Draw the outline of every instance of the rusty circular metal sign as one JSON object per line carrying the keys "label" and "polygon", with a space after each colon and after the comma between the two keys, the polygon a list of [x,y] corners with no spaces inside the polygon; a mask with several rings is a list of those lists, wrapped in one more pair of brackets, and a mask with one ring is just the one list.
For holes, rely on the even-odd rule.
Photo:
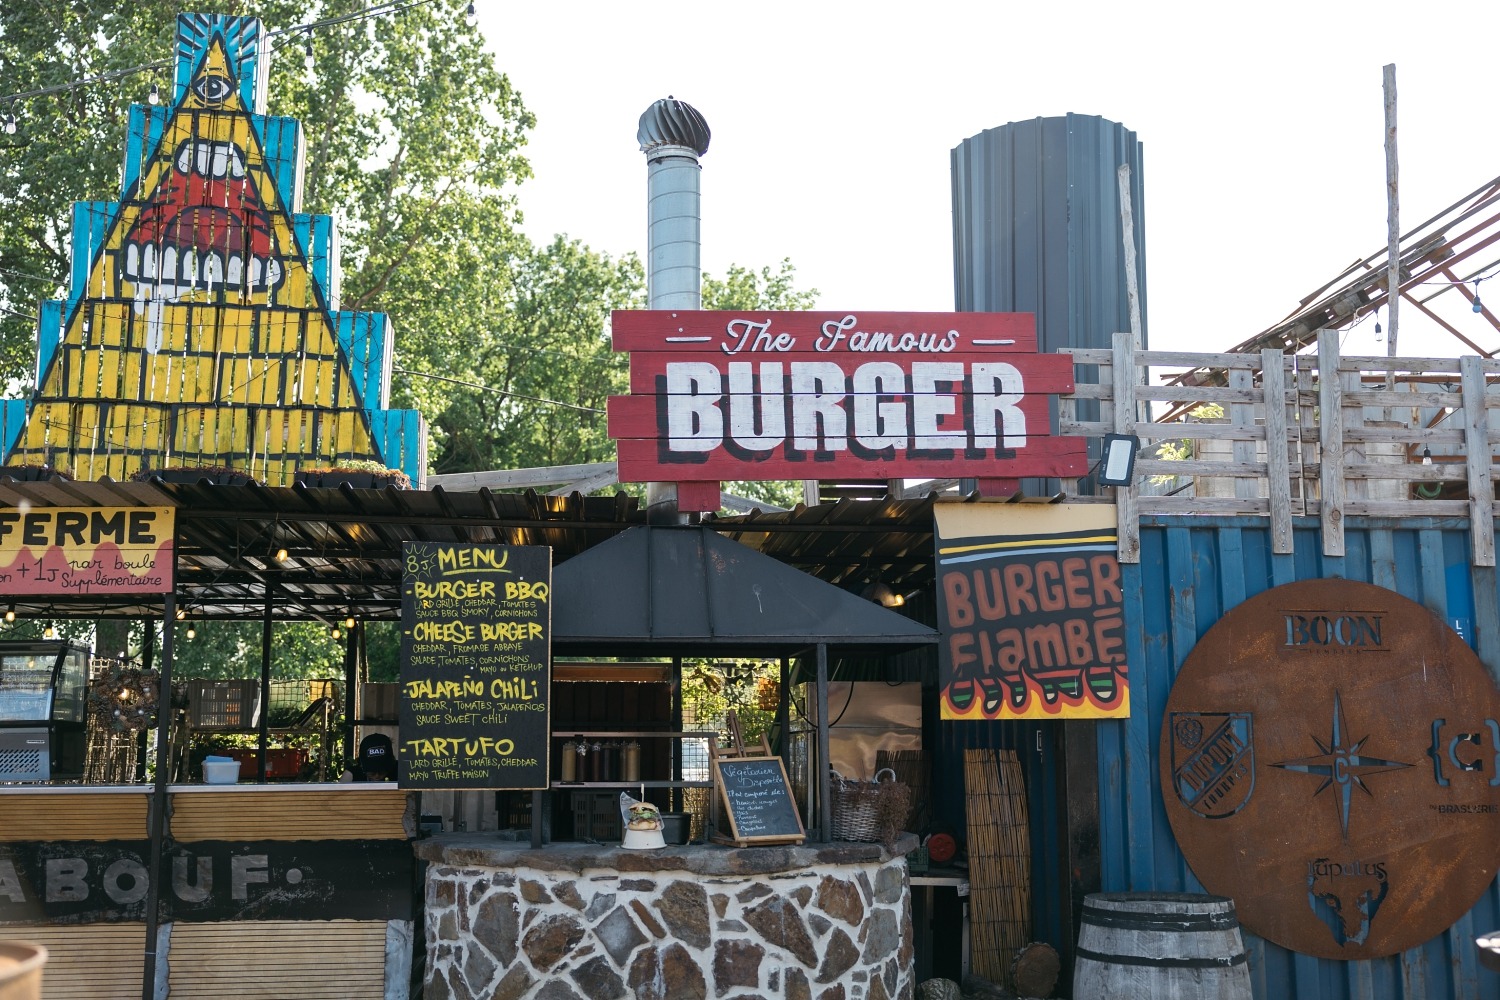
{"label": "rusty circular metal sign", "polygon": [[1454,924],[1483,895],[1500,866],[1500,696],[1479,658],[1448,625],[1423,606],[1384,588],[1346,580],[1311,580],[1276,587],[1239,605],[1212,627],[1188,656],[1171,690],[1162,727],[1160,763],[1165,805],[1172,829],[1191,868],[1208,892],[1233,897],[1242,926],[1292,951],[1332,959],[1369,959],[1393,954],[1426,942]]}

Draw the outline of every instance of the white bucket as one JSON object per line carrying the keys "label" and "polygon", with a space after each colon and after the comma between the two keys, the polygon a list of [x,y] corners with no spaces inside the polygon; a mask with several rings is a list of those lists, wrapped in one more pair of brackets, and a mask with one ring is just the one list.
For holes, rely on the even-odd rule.
{"label": "white bucket", "polygon": [[204,761],[202,765],[205,782],[211,784],[232,784],[238,781],[240,765],[238,759],[228,761]]}

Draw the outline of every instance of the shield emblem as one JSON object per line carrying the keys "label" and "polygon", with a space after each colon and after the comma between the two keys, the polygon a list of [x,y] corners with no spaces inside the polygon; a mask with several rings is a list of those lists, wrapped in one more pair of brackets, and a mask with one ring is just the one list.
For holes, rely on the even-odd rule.
{"label": "shield emblem", "polygon": [[1171,757],[1174,790],[1181,804],[1206,819],[1222,819],[1236,814],[1249,802],[1255,778],[1251,713],[1171,713],[1172,748]]}

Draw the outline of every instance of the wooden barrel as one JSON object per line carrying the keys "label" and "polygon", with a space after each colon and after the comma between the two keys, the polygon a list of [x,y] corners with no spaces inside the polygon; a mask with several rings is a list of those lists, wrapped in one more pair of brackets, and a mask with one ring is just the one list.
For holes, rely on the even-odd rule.
{"label": "wooden barrel", "polygon": [[1095,893],[1085,897],[1073,985],[1073,1000],[1105,1000],[1124,997],[1150,997],[1154,1000],[1249,1000],[1252,993],[1246,954],[1232,900],[1221,896],[1174,893]]}
{"label": "wooden barrel", "polygon": [[40,1000],[41,992],[42,971],[47,959],[47,950],[40,945],[18,941],[0,941],[0,1000]]}

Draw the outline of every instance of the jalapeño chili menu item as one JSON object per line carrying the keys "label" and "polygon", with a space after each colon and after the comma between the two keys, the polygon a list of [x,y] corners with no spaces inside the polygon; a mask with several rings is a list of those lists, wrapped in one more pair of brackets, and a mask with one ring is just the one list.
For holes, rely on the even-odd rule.
{"label": "jalape\u00f1o chili menu item", "polygon": [[551,550],[545,547],[453,544],[403,542],[400,744],[398,756],[400,786],[405,788],[536,789],[548,787],[550,727]]}
{"label": "jalape\u00f1o chili menu item", "polygon": [[781,758],[777,757],[717,757],[713,762],[715,781],[721,792],[731,831],[730,840],[737,843],[756,843],[800,841],[806,837]]}

